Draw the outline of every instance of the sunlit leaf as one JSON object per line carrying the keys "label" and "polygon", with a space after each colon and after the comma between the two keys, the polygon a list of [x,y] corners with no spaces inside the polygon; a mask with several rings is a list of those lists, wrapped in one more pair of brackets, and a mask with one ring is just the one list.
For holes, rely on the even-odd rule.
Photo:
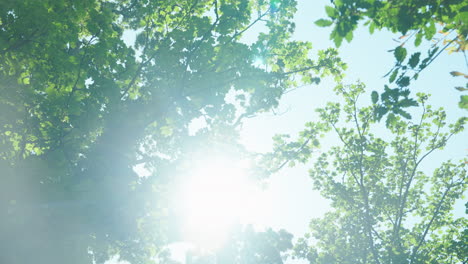
{"label": "sunlit leaf", "polygon": [[333,21],[324,19],[320,19],[316,21],[315,20],[315,24],[320,27],[327,27],[333,24]]}

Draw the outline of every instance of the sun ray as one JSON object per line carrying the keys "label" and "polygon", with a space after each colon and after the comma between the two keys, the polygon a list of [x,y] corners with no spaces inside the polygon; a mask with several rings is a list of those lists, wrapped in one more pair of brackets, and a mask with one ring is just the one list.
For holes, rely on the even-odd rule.
{"label": "sun ray", "polygon": [[216,157],[197,162],[193,169],[185,179],[180,189],[179,195],[183,220],[182,232],[185,239],[206,250],[214,250],[222,245],[226,239],[231,228],[237,224],[242,224],[255,218],[256,210],[260,188],[254,181],[249,178],[247,162],[237,161],[224,157]]}

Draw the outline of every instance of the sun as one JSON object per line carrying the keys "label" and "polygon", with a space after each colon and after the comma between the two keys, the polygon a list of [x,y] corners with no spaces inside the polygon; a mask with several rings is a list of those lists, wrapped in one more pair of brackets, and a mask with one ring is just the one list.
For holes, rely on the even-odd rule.
{"label": "sun", "polygon": [[242,224],[251,221],[258,212],[257,207],[259,199],[257,197],[260,191],[258,184],[251,180],[248,174],[249,167],[247,162],[224,157],[214,157],[197,162],[189,174],[184,179],[179,195],[182,212],[183,221],[182,232],[185,240],[190,242],[205,250],[214,250],[223,245],[232,227],[237,224]]}

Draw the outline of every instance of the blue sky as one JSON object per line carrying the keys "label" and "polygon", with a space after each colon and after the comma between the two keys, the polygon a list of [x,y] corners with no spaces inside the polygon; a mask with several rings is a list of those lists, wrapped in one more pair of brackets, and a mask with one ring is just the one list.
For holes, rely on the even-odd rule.
{"label": "blue sky", "polygon": [[[287,134],[296,135],[302,129],[305,122],[318,120],[314,109],[324,106],[327,101],[336,101],[337,99],[332,90],[335,84],[328,79],[318,85],[302,87],[287,94],[283,98],[277,111],[281,115],[275,115],[271,113],[262,114],[245,122],[242,132],[242,141],[249,150],[260,152],[265,152],[271,150],[272,144],[272,136],[276,134]],[[329,209],[328,204],[318,193],[312,190],[312,184],[307,171],[311,164],[307,164],[283,169],[271,178],[268,190],[272,209],[265,218],[266,224],[276,229],[283,228],[293,233],[295,237],[299,237],[307,231],[310,218],[319,217]],[[344,42],[339,50],[340,56],[349,65],[346,74],[345,83],[352,83],[359,80],[365,83],[369,92],[373,90],[381,91],[386,81],[382,76],[390,70],[394,62],[393,54],[387,51],[394,48],[398,44],[391,39],[400,37],[385,31],[377,31],[371,36],[366,28],[360,28],[355,33],[352,43]],[[410,86],[413,96],[417,92],[431,93],[429,103],[436,107],[444,107],[447,113],[447,121],[453,121],[459,117],[468,115],[468,111],[459,109],[458,104],[460,93],[453,87],[465,85],[462,77],[454,78],[448,72],[455,70],[465,71],[466,67],[462,54],[449,54],[445,52],[421,74],[419,79]],[[295,18],[296,26],[295,39],[312,42],[315,51],[334,46],[328,38],[331,28],[318,28],[313,22],[318,19],[326,17],[324,7],[329,1],[321,1],[299,0],[298,11]],[[435,168],[437,164],[449,159],[458,160],[468,155],[468,131],[464,131],[451,140],[445,150],[435,153],[421,165],[423,169],[428,172]],[[462,202],[457,204],[458,214],[462,214]],[[362,99],[370,101],[370,95]],[[289,261],[288,263],[303,263],[301,262]]]}

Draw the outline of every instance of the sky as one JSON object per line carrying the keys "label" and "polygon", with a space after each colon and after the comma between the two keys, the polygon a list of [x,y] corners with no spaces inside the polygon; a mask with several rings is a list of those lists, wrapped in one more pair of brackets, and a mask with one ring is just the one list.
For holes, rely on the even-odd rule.
{"label": "sky", "polygon": [[[320,217],[329,209],[329,203],[312,189],[312,182],[308,176],[308,170],[313,164],[306,164],[283,169],[271,177],[267,191],[271,205],[271,210],[264,218],[265,224],[276,229],[285,229],[293,234],[296,239],[306,233],[311,218]],[[262,114],[246,121],[241,132],[243,144],[251,151],[266,152],[272,149],[272,136],[276,134],[288,134],[295,135],[303,129],[305,123],[309,121],[317,121],[316,108],[323,107],[327,101],[336,101],[337,99],[332,90],[335,84],[331,81],[327,80],[318,85],[302,87],[285,95],[280,102],[279,110],[274,111],[282,114],[278,115],[271,113]],[[400,36],[384,31],[377,31],[371,36],[366,28],[361,27],[355,33],[351,43],[344,42],[339,49],[340,57],[349,65],[346,74],[345,83],[352,83],[359,80],[365,83],[369,92],[373,90],[382,91],[387,79],[383,77],[391,68],[394,62],[393,54],[387,51],[394,48],[398,44],[391,39],[396,39]],[[410,86],[413,96],[417,91],[432,94],[428,103],[432,104],[435,108],[444,107],[447,113],[447,121],[454,121],[459,117],[468,115],[468,111],[457,108],[460,94],[454,87],[465,85],[463,78],[455,78],[450,75],[449,71],[466,69],[465,61],[462,54],[449,54],[445,52],[421,74],[419,79]],[[312,42],[315,51],[335,46],[329,39],[330,28],[321,28],[312,23],[317,19],[326,17],[324,6],[329,2],[325,0],[319,1],[299,0],[297,13],[295,19],[296,26],[295,39]],[[445,150],[436,152],[422,164],[422,169],[428,172],[433,170],[438,163],[450,159],[459,160],[468,154],[468,131],[464,131],[451,140]],[[457,213],[461,214],[463,205],[460,201],[457,205]],[[286,264],[301,263],[305,262],[289,260]],[[362,97],[370,102],[370,94]]]}
{"label": "sky", "polygon": [[[263,226],[271,227],[276,230],[284,229],[293,234],[296,239],[308,231],[308,225],[311,218],[321,217],[326,211],[330,210],[329,203],[312,189],[312,182],[308,176],[308,168],[313,167],[311,163],[289,168],[284,168],[270,178],[263,197],[269,197],[263,201],[264,213],[255,220]],[[289,134],[294,136],[303,129],[305,122],[317,121],[316,108],[323,107],[327,101],[337,101],[337,97],[333,92],[334,82],[326,79],[318,85],[301,87],[284,95],[277,110],[273,112],[262,114],[244,121],[241,132],[241,141],[248,150],[256,152],[269,152],[272,148],[272,137],[276,134]],[[397,44],[393,39],[400,37],[385,31],[377,31],[371,36],[366,28],[360,27],[354,34],[354,38],[351,43],[344,42],[339,49],[340,56],[348,65],[344,83],[353,83],[359,80],[366,84],[368,93],[363,98],[370,101],[370,90],[382,91],[387,79],[383,77],[391,68],[394,62],[393,54],[387,51],[394,48]],[[448,73],[454,70],[465,71],[466,65],[462,54],[448,54],[444,52],[433,64],[428,67],[410,87],[413,95],[417,92],[423,92],[433,94],[429,101],[435,108],[444,107],[447,113],[447,121],[453,121],[459,117],[468,115],[468,111],[459,109],[458,104],[460,93],[453,87],[465,85],[462,77],[454,78]],[[295,18],[296,30],[293,39],[312,42],[314,52],[334,46],[329,39],[331,28],[319,28],[313,22],[318,19],[326,17],[324,7],[329,1],[298,0],[298,10]],[[440,162],[450,159],[458,160],[468,155],[468,130],[452,138],[445,150],[436,152],[422,164],[423,171],[430,172]],[[245,36],[245,41],[249,42],[263,27],[259,26]],[[457,206],[457,213],[461,215],[462,207],[461,201]],[[288,260],[286,264],[297,264],[306,262]],[[324,144],[332,144],[337,142],[329,141]]]}

